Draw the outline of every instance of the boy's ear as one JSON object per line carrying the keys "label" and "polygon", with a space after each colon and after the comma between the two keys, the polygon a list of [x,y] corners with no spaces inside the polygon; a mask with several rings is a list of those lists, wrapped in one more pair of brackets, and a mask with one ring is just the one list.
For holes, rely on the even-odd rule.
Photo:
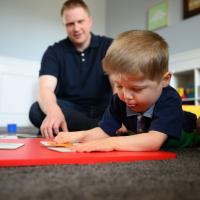
{"label": "boy's ear", "polygon": [[171,72],[166,72],[163,76],[163,80],[162,81],[163,87],[165,87],[169,85],[170,83],[171,78],[172,74]]}

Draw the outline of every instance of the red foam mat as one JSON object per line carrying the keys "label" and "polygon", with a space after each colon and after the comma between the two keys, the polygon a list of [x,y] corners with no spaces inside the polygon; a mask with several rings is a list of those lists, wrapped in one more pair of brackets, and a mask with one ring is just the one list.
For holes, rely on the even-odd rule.
{"label": "red foam mat", "polygon": [[159,160],[172,159],[176,158],[176,154],[171,152],[165,152],[161,151],[155,152],[121,152],[117,151],[109,152],[102,152],[80,153],[71,152],[69,153],[63,153],[50,150],[40,144],[40,141],[45,140],[40,138],[33,138],[29,139],[15,139],[9,140],[1,139],[0,142],[13,143],[24,143],[25,145],[15,150],[0,150],[0,167],[17,166],[29,166],[42,165],[65,164],[93,164],[97,163],[116,162],[140,161],[147,160]]}

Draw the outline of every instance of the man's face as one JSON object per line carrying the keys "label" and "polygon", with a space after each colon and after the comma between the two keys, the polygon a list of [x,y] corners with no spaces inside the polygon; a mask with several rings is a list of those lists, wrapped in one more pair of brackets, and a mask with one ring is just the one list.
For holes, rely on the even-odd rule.
{"label": "man's face", "polygon": [[139,78],[134,76],[124,75],[112,75],[111,79],[113,80],[114,84],[117,94],[122,101],[125,102],[128,107],[132,110],[136,112],[144,112],[150,108],[157,101],[161,94],[163,87],[163,82],[161,81],[160,83],[144,78]]}
{"label": "man's face", "polygon": [[65,25],[68,36],[73,44],[77,47],[85,46],[85,44],[89,43],[90,39],[90,34],[92,25],[92,21],[91,16],[89,16],[87,12],[81,7],[75,7],[77,8],[67,9],[65,10],[62,17],[63,21],[64,26]]}

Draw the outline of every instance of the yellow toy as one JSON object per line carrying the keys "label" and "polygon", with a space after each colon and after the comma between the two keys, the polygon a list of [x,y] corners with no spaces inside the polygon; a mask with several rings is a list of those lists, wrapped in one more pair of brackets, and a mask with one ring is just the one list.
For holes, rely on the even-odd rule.
{"label": "yellow toy", "polygon": [[184,105],[182,106],[184,111],[188,111],[193,113],[197,115],[197,117],[200,117],[200,106],[198,105]]}

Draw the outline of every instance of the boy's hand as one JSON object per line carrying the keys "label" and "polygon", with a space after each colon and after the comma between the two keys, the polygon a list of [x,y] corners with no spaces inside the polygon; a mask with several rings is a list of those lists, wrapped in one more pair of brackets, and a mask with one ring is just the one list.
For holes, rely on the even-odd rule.
{"label": "boy's hand", "polygon": [[72,147],[73,150],[75,150],[75,152],[84,152],[101,151],[112,151],[114,150],[113,145],[112,146],[113,141],[111,137],[108,138],[100,139],[87,142],[78,144]]}
{"label": "boy's hand", "polygon": [[84,138],[84,132],[77,132],[73,133],[67,132],[59,132],[57,136],[54,139],[55,142],[58,143],[66,143],[68,142],[73,143],[78,142]]}
{"label": "boy's hand", "polygon": [[86,142],[95,140],[99,139],[108,138],[109,136],[105,133],[103,132],[101,128],[97,127],[86,131],[68,132],[59,132],[57,136],[54,139],[55,142],[60,143],[68,143],[66,142],[75,143],[79,142],[82,143],[86,143]]}

